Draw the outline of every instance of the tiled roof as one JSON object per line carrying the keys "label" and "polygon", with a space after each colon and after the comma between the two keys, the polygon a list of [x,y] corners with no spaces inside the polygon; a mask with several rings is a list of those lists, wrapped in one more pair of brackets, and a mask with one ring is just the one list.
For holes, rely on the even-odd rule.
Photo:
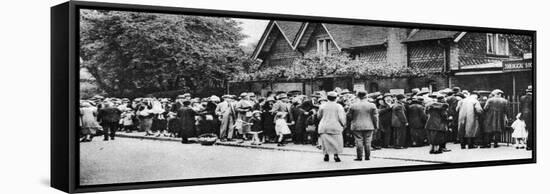
{"label": "tiled roof", "polygon": [[[479,68],[483,69],[484,68],[488,68],[491,67],[486,65],[490,64],[494,64],[499,62],[501,61],[499,60],[486,57],[482,57],[466,56],[459,56],[459,66],[461,69],[464,68],[472,69]],[[500,63],[501,68],[502,66],[502,64]]]}
{"label": "tiled roof", "polygon": [[300,22],[282,21],[276,21],[277,25],[279,26],[281,30],[289,40],[291,44],[293,42],[295,38],[297,38],[300,28],[303,23],[304,22]]}
{"label": "tiled roof", "polygon": [[402,42],[411,42],[427,40],[433,40],[451,38],[455,38],[459,32],[460,31],[452,31],[432,30],[421,30],[423,29],[419,30],[411,36],[409,37],[405,40]]}
{"label": "tiled roof", "polygon": [[324,24],[336,43],[341,48],[348,48],[368,46],[379,45],[386,43],[386,36],[387,28],[383,27],[366,26],[352,25],[330,24]]}
{"label": "tiled roof", "polygon": [[461,66],[461,69],[478,69],[495,68],[502,68],[502,62],[500,61],[494,61],[492,62],[488,61],[488,63],[478,64],[473,65]]}

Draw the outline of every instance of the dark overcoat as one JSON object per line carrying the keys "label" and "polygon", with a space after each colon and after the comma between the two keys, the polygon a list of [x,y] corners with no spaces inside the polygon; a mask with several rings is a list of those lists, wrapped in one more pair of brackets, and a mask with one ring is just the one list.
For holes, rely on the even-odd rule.
{"label": "dark overcoat", "polygon": [[484,110],[485,115],[484,122],[484,133],[498,132],[502,132],[504,130],[508,113],[508,101],[501,97],[493,97],[488,100],[485,105]]}
{"label": "dark overcoat", "polygon": [[408,123],[406,115],[406,109],[404,105],[402,103],[398,102],[392,106],[392,112],[391,123],[392,127],[396,127],[397,128],[406,126],[406,123]]}
{"label": "dark overcoat", "polygon": [[112,123],[115,122],[119,122],[121,115],[122,112],[117,108],[103,108],[99,110],[98,115],[98,120],[99,120],[103,123],[108,122]]}
{"label": "dark overcoat", "polygon": [[423,129],[425,125],[427,117],[425,113],[425,107],[420,104],[414,103],[409,106],[409,108],[407,114],[408,121],[409,123],[409,127],[412,129]]}
{"label": "dark overcoat", "polygon": [[195,118],[196,112],[192,109],[189,107],[183,107],[179,109],[177,113],[177,117],[179,121],[180,133],[183,136],[190,137],[194,136],[195,128]]}
{"label": "dark overcoat", "polygon": [[527,130],[532,128],[532,106],[533,108],[532,99],[532,95],[533,94],[529,93],[520,98],[520,107],[519,105],[521,115],[520,119],[521,119],[525,122]]}
{"label": "dark overcoat", "polygon": [[381,105],[379,108],[379,129],[384,132],[387,130],[385,129],[391,128],[392,116],[392,109],[390,106],[386,105]]}
{"label": "dark overcoat", "polygon": [[442,131],[446,131],[447,129],[447,122],[448,114],[447,110],[448,108],[448,104],[444,103],[437,102],[433,102],[433,103],[428,104],[427,108],[426,106],[427,119],[425,127],[427,130]]}

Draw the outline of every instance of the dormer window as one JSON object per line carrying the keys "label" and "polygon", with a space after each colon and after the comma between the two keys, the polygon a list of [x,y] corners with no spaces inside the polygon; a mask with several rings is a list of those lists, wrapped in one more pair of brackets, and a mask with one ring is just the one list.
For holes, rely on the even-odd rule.
{"label": "dormer window", "polygon": [[487,36],[487,54],[498,55],[506,56],[509,55],[509,51],[508,40],[506,37],[501,34],[488,33]]}
{"label": "dormer window", "polygon": [[322,55],[327,55],[330,47],[331,41],[330,39],[318,39],[317,42],[317,54]]}

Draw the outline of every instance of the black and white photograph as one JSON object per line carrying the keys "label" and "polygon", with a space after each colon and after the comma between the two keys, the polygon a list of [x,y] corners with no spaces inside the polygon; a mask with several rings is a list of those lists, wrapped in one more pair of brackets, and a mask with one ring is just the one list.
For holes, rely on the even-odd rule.
{"label": "black and white photograph", "polygon": [[491,1],[469,0],[451,1],[429,0],[337,0],[47,0],[3,1],[0,37],[2,51],[0,77],[1,127],[0,193],[59,194],[65,193],[160,194],[417,194],[535,194],[549,189],[550,148],[550,123],[544,118],[550,107],[549,71],[550,27],[548,7],[544,1],[495,0]]}
{"label": "black and white photograph", "polygon": [[93,9],[79,9],[79,75],[78,184],[85,186],[162,181],[368,169],[376,169],[529,159],[533,159],[533,95],[536,91],[533,85],[533,36],[527,34],[439,29],[368,24],[344,24],[331,22],[265,19]]}

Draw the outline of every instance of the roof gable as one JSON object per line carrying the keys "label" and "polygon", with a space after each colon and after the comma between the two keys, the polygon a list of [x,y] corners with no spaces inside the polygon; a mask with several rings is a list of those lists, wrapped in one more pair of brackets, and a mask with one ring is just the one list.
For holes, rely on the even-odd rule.
{"label": "roof gable", "polygon": [[275,21],[276,25],[278,26],[280,30],[283,34],[291,46],[292,46],[292,44],[296,38],[302,25],[303,25],[303,22],[299,22],[283,21]]}
{"label": "roof gable", "polygon": [[352,25],[326,24],[325,25],[328,32],[332,35],[334,39],[342,49],[358,47],[372,46],[384,44],[387,40],[387,28],[383,27]]}
{"label": "roof gable", "polygon": [[411,33],[408,38],[403,41],[404,42],[413,42],[429,40],[450,39],[454,39],[461,35],[462,32],[458,31],[448,31],[438,30],[416,29],[411,32]]}
{"label": "roof gable", "polygon": [[[253,53],[252,58],[257,58],[264,48],[269,49],[270,45],[269,46],[270,39],[274,39],[276,37],[270,37],[280,33],[285,39],[289,46],[294,49],[293,42],[297,36],[300,31],[303,22],[280,21],[271,20],[268,24]],[[279,33],[272,33],[275,28]]]}
{"label": "roof gable", "polygon": [[319,24],[325,30],[339,50],[360,47],[380,45],[386,43],[387,39],[387,27],[381,27],[358,25],[326,24],[328,23],[306,23],[301,30],[299,34],[294,43],[294,47],[303,47],[308,42],[311,35]]}

